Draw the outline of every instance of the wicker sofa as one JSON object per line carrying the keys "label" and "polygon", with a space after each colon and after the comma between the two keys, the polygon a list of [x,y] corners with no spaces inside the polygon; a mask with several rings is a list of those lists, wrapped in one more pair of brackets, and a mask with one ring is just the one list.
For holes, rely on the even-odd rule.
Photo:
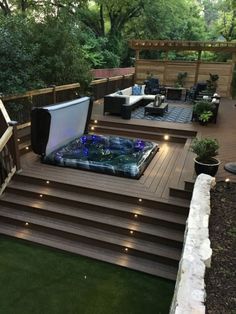
{"label": "wicker sofa", "polygon": [[111,114],[119,115],[123,118],[126,119],[130,119],[132,110],[139,106],[144,106],[151,102],[155,100],[155,95],[148,95],[144,94],[144,89],[145,85],[142,85],[141,90],[141,95],[132,95],[132,87],[127,88],[105,96],[104,99],[104,115],[108,113]]}

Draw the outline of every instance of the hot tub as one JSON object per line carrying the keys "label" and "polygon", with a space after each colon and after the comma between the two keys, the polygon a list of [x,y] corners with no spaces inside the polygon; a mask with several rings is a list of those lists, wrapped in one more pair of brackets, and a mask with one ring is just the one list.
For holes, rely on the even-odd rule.
{"label": "hot tub", "polygon": [[70,167],[80,169],[84,169],[97,172],[138,179],[142,174],[158,149],[158,144],[140,139],[134,139],[117,136],[107,136],[92,134],[88,134],[88,124],[90,119],[92,103],[88,97],[84,97],[79,99],[57,105],[46,107],[33,109],[31,117],[31,141],[33,151],[41,156],[41,162],[64,167]]}

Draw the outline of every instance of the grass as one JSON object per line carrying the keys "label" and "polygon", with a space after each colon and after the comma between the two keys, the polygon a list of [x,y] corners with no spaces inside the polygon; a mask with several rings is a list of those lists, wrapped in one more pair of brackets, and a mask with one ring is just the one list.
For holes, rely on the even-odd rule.
{"label": "grass", "polygon": [[55,250],[45,247],[28,243],[23,241],[9,238],[4,236],[0,236],[0,280],[1,284],[0,303],[0,313],[9,314],[103,314],[160,314],[168,313],[174,289],[174,283],[169,281],[102,262],[97,261],[84,257]]}

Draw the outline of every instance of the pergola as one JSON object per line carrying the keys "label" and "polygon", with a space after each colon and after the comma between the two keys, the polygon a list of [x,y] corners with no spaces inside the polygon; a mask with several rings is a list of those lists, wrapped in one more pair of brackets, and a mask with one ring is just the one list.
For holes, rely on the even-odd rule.
{"label": "pergola", "polygon": [[[198,52],[198,56],[193,68],[191,69],[194,79],[192,83],[197,83],[199,76],[199,69],[202,62],[201,57],[203,51],[219,52],[223,52],[232,53],[232,57],[231,66],[227,75],[231,77],[227,81],[227,85],[231,84],[232,76],[232,70],[235,64],[236,60],[236,43],[232,42],[214,42],[206,41],[208,42],[194,41],[180,41],[158,40],[131,40],[129,43],[129,47],[135,50],[136,56],[136,62],[135,66],[136,78],[138,77],[138,65],[140,61],[140,52],[147,50],[152,50],[165,52],[165,58],[161,62],[169,62],[169,64],[177,61],[172,61],[168,59],[168,51],[194,51]],[[165,82],[165,74],[163,74],[164,80]],[[210,64],[210,62],[207,63]]]}

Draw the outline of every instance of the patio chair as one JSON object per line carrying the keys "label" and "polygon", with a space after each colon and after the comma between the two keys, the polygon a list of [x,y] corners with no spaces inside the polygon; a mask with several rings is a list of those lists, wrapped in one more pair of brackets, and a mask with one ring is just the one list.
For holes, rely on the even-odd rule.
{"label": "patio chair", "polygon": [[193,100],[193,101],[197,99],[199,96],[199,95],[201,92],[206,90],[207,88],[207,83],[203,82],[198,82],[197,84],[190,88],[189,92],[188,93],[188,98],[189,100]]}
{"label": "patio chair", "polygon": [[159,79],[155,78],[150,78],[150,79],[145,81],[144,84],[145,84],[144,93],[146,94],[155,95],[160,93]]}

